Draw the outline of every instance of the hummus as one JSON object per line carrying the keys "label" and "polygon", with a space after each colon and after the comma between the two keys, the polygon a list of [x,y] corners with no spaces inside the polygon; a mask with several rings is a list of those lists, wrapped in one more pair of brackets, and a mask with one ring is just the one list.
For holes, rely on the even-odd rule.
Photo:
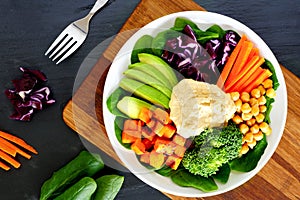
{"label": "hummus", "polygon": [[173,89],[169,105],[170,105],[170,117],[176,126],[177,130],[177,133],[186,138],[193,136],[199,135],[205,128],[219,127],[232,118],[236,110],[235,105],[229,94],[227,94],[221,90],[218,86],[211,84],[197,81],[190,79],[182,79]]}

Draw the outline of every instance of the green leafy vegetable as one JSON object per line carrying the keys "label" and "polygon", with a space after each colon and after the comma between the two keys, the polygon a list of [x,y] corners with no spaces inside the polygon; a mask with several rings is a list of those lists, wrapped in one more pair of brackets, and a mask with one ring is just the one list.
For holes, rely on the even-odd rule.
{"label": "green leafy vegetable", "polygon": [[117,89],[113,91],[113,92],[109,97],[107,100],[106,105],[107,103],[107,107],[111,113],[117,116],[124,117],[126,118],[127,116],[120,111],[117,107],[117,105],[120,100],[121,99],[129,93],[119,87]]}
{"label": "green leafy vegetable", "polygon": [[152,49],[151,49],[153,37],[149,35],[143,35],[142,37],[138,39],[134,46],[131,56],[131,64],[139,62],[138,54],[141,53],[148,53],[152,54]]}
{"label": "green leafy vegetable", "polygon": [[61,194],[67,188],[72,185],[80,179],[86,176],[91,177],[99,171],[104,167],[104,163],[99,155],[90,153],[86,151],[82,151],[79,155],[57,171],[53,173],[50,179],[49,179],[43,183],[41,190],[40,200],[44,200],[55,197]]}
{"label": "green leafy vegetable", "polygon": [[269,60],[265,59],[265,63],[264,64],[272,73],[271,80],[272,78],[273,84],[273,89],[276,90],[277,90],[277,89],[279,86],[280,85],[277,77],[275,69],[273,65]]}
{"label": "green leafy vegetable", "polygon": [[212,176],[214,179],[224,184],[227,183],[228,180],[230,175],[231,170],[229,165],[230,164],[226,163],[222,165],[219,169],[217,173]]}
{"label": "green leafy vegetable", "polygon": [[105,175],[101,177],[97,179],[96,178],[97,187],[93,199],[96,200],[113,200],[116,196],[121,188],[124,181],[124,177],[123,176],[115,175]]}
{"label": "green leafy vegetable", "polygon": [[163,176],[169,177],[173,174],[177,172],[171,168],[167,166],[163,166],[165,167],[160,168],[162,169],[156,170],[157,173]]}
{"label": "green leafy vegetable", "polygon": [[233,123],[229,123],[227,126],[221,129],[219,128],[209,128],[204,131],[199,135],[194,138],[194,148],[190,149],[186,151],[182,161],[183,167],[193,174],[208,177],[216,173],[221,166],[231,160],[238,157],[242,145],[242,134],[237,126]]}
{"label": "green leafy vegetable", "polygon": [[64,191],[64,192],[54,199],[55,200],[77,200],[90,199],[93,194],[96,191],[97,185],[93,178],[87,177],[85,177],[81,179],[73,185]]}
{"label": "green leafy vegetable", "polygon": [[171,176],[171,180],[176,184],[183,187],[192,187],[200,190],[206,192],[210,192],[218,189],[218,187],[214,181],[212,177],[206,178],[198,175],[194,175],[188,172],[187,170],[182,169],[180,170],[179,170]]}
{"label": "green leafy vegetable", "polygon": [[254,149],[250,150],[247,154],[245,154],[241,157],[233,160],[229,162],[230,166],[231,169],[234,170],[242,172],[248,172],[256,168],[256,167],[268,144],[266,138],[266,136],[265,133],[263,139],[259,141],[256,145]]}

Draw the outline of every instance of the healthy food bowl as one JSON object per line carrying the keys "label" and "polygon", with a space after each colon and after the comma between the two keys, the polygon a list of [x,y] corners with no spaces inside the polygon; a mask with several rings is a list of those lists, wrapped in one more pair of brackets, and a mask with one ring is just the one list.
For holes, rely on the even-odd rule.
{"label": "healthy food bowl", "polygon": [[[150,23],[139,30],[125,43],[115,58],[107,75],[103,96],[103,112],[105,126],[111,143],[116,153],[129,170],[145,183],[161,191],[175,195],[189,197],[203,197],[216,195],[232,190],[246,182],[258,173],[268,161],[276,150],[282,135],[285,124],[287,111],[287,96],[284,78],[278,62],[270,49],[260,37],[245,25],[229,17],[215,13],[198,11],[186,11],[165,16]],[[172,107],[168,100],[172,99],[175,89],[183,79],[193,79],[199,82],[208,82],[221,90],[231,99],[235,109],[228,120],[223,120],[225,127],[233,123],[241,135],[239,142],[240,146],[234,159],[231,155],[225,159],[213,160],[216,171],[203,170],[210,168],[208,164],[200,161],[199,166],[193,161],[199,157],[188,158],[187,153],[198,147],[194,139],[203,131],[212,130],[219,127],[203,127],[196,135],[185,134],[189,130],[172,121],[176,119],[172,113]],[[134,71],[129,73],[127,68],[135,68],[131,64],[140,60],[145,60],[143,53],[150,54],[160,57],[170,65],[177,63],[177,69],[176,76],[178,80],[172,83],[174,77],[166,72],[161,74],[165,75],[165,80],[155,77],[154,69],[141,73]],[[209,66],[210,72],[200,67],[194,73],[191,63],[192,58],[180,60],[178,56],[184,54],[185,49],[195,45],[191,38],[198,42],[205,51],[204,56],[211,55],[207,60],[211,61]],[[141,38],[145,36],[153,39],[170,28],[175,32],[183,30],[188,23],[187,33],[193,32],[186,40],[176,33],[173,38],[166,40],[156,39],[157,46],[151,49],[147,46],[147,40],[141,43]],[[124,125],[126,118],[135,121],[140,132],[145,126],[153,132],[157,133],[153,139],[142,133],[138,140],[122,135],[128,125]],[[134,107],[127,101],[121,105],[116,106],[124,96],[131,96],[131,94],[146,103],[139,103]],[[155,112],[152,104],[171,115],[159,122],[159,116],[154,120]],[[217,44],[215,39],[228,37],[223,44],[222,56],[214,55]],[[147,90],[154,85],[152,78],[157,79],[170,86],[169,90],[159,86],[154,91]],[[177,52],[176,59],[171,55],[164,53],[168,41],[170,48],[175,46],[183,52]],[[225,181],[215,176],[225,165],[230,168]],[[255,101],[260,110],[254,115],[254,103],[249,99],[255,97],[254,90],[260,92]],[[234,54],[242,67],[235,69],[234,64]],[[251,141],[244,135],[252,131],[255,136]],[[145,112],[150,115],[141,115],[139,109],[143,106],[147,108]],[[238,101],[249,104],[245,108],[237,107]],[[158,123],[167,129],[167,133],[157,129]],[[238,59],[238,51],[242,51],[246,58]],[[273,82],[272,87],[263,82],[270,78]],[[140,83],[144,78],[147,83],[136,85],[131,79]],[[246,91],[250,95],[247,101],[242,94]],[[185,138],[182,146],[178,147],[179,139]],[[239,45],[239,41],[247,41],[247,46]],[[250,123],[251,117],[255,119],[256,127]],[[262,126],[263,121],[268,125],[266,130]],[[247,113],[253,113],[249,119],[245,117]],[[253,165],[251,169],[245,169],[245,165]],[[189,112],[193,112],[193,102],[191,104]],[[212,71],[214,78],[207,78]],[[262,102],[258,100],[260,96],[264,96]],[[243,129],[241,124],[247,125],[247,129]],[[254,151],[260,155],[253,157]],[[239,159],[251,154],[247,159]],[[155,98],[146,98],[154,94]],[[127,90],[125,94],[121,94],[123,90]],[[227,107],[224,103],[220,108]],[[187,107],[181,108],[188,112]],[[262,136],[255,135],[258,131]],[[187,152],[181,152],[182,147]],[[157,90],[163,93],[156,94]],[[208,112],[202,111],[201,115]],[[256,117],[260,114],[263,118]],[[163,166],[158,162],[163,161]],[[273,90],[276,89],[276,97]],[[155,121],[155,125],[149,125]],[[166,146],[172,148],[167,150]],[[228,31],[233,31],[229,35]],[[206,46],[210,42],[210,47]],[[251,66],[255,66],[255,71]],[[117,90],[121,87],[121,92]],[[212,116],[216,112],[211,112]],[[238,48],[243,50],[234,50]],[[217,130],[225,130],[221,128]]]}

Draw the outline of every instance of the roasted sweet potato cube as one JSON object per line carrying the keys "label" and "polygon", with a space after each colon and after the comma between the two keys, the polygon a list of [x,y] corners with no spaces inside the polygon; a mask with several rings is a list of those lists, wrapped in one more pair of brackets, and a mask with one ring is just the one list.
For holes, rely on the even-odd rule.
{"label": "roasted sweet potato cube", "polygon": [[186,138],[183,137],[178,134],[175,134],[172,140],[173,142],[181,146],[184,146],[186,141]]}
{"label": "roasted sweet potato cube", "polygon": [[145,153],[140,156],[140,160],[141,162],[149,164],[150,162],[150,152],[148,152],[146,151]]}
{"label": "roasted sweet potato cube", "polygon": [[164,124],[168,124],[172,122],[171,120],[168,112],[160,108],[156,108],[153,113],[153,117],[158,120]]}
{"label": "roasted sweet potato cube", "polygon": [[123,131],[122,134],[122,142],[125,143],[132,143],[136,141],[136,140],[140,138],[140,132],[138,131],[132,131],[128,130],[130,131]]}
{"label": "roasted sweet potato cube", "polygon": [[152,141],[151,141],[148,139],[144,138],[143,140],[142,138],[142,142],[145,146],[145,150],[148,150],[152,148],[153,146]]}
{"label": "roasted sweet potato cube", "polygon": [[183,157],[186,150],[186,147],[178,145],[176,145],[176,147],[174,149],[174,154],[180,157]]}
{"label": "roasted sweet potato cube", "polygon": [[181,162],[182,158],[175,155],[169,155],[167,158],[166,162],[165,164],[174,170],[176,170]]}
{"label": "roasted sweet potato cube", "polygon": [[162,132],[162,130],[164,126],[164,124],[163,124],[159,121],[157,121],[155,126],[156,127],[152,128],[153,132],[157,134],[158,136],[162,137],[164,132]]}
{"label": "roasted sweet potato cube", "polygon": [[164,136],[162,137],[170,138],[175,134],[176,130],[176,129],[173,125],[169,124],[165,125],[164,125],[162,129],[160,131],[160,135]]}
{"label": "roasted sweet potato cube", "polygon": [[157,121],[158,120],[152,119],[147,123],[146,122],[147,127],[148,127],[152,130],[155,128]]}
{"label": "roasted sweet potato cube", "polygon": [[126,121],[125,119],[124,126],[123,130],[138,130],[139,128],[139,124],[140,126],[139,120],[129,119],[127,119]]}
{"label": "roasted sweet potato cube", "polygon": [[165,161],[165,157],[163,153],[158,153],[154,151],[151,151],[150,154],[150,162],[149,164],[153,167],[157,169],[161,168],[163,165]]}
{"label": "roasted sweet potato cube", "polygon": [[151,121],[152,115],[153,114],[151,110],[147,108],[142,108],[140,112],[138,117],[139,119],[147,124],[148,123]]}
{"label": "roasted sweet potato cube", "polygon": [[167,139],[162,138],[158,138],[155,143],[154,146],[154,150],[158,153],[162,153],[170,155],[173,154],[174,149],[174,145],[170,145],[171,143],[171,141]]}
{"label": "roasted sweet potato cube", "polygon": [[132,142],[131,148],[137,155],[141,155],[145,153],[146,152],[145,147],[146,146],[142,143],[141,139],[137,139],[133,144]]}
{"label": "roasted sweet potato cube", "polygon": [[143,126],[141,133],[143,137],[151,141],[153,140],[153,139],[156,135],[152,130],[145,126],[144,128]]}

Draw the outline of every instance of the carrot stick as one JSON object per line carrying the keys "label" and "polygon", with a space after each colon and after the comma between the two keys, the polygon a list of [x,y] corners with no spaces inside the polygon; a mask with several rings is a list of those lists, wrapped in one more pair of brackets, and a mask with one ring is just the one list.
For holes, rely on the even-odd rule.
{"label": "carrot stick", "polygon": [[2,151],[0,151],[0,158],[1,158],[12,165],[13,167],[18,168],[19,168],[21,164],[17,161],[15,160],[10,156],[4,152]]}
{"label": "carrot stick", "polygon": [[0,168],[1,168],[7,171],[10,170],[10,167],[5,164],[4,163],[0,161]]}
{"label": "carrot stick", "polygon": [[217,82],[217,86],[220,88],[223,88],[225,82],[229,74],[236,59],[243,43],[243,42],[247,40],[246,35],[242,35],[242,36],[238,43],[229,57],[223,69]]}
{"label": "carrot stick", "polygon": [[258,87],[261,83],[272,75],[272,72],[267,69],[265,70],[264,70],[262,74],[256,79],[242,89],[242,91],[251,92],[254,88]]}
{"label": "carrot stick", "polygon": [[[241,92],[242,87],[243,88],[251,82],[255,80],[263,71],[264,70],[260,67],[258,67],[255,71],[252,66],[252,69],[244,76],[234,85],[230,88],[227,89],[226,92],[231,92],[236,91]],[[260,58],[256,64],[254,64],[260,66],[260,65],[262,64],[259,64],[264,62],[264,58]]]}
{"label": "carrot stick", "polygon": [[231,76],[229,76],[225,83],[225,90],[228,90],[248,73],[254,72],[259,66],[254,64],[259,60],[259,56],[254,56],[245,66],[243,70],[235,77]]}
{"label": "carrot stick", "polygon": [[31,156],[16,146],[12,144],[4,139],[0,137],[0,144],[3,144],[14,150],[17,154],[18,153],[24,157],[28,159],[32,158],[31,157]]}
{"label": "carrot stick", "polygon": [[253,48],[252,49],[249,55],[247,62],[251,60],[252,58],[252,57],[260,55],[259,54],[259,49],[255,47]]}
{"label": "carrot stick", "polygon": [[35,154],[39,154],[38,153],[33,147],[28,144],[23,140],[17,137],[10,134],[6,133],[2,131],[0,131],[0,136],[10,141],[15,143],[16,144],[17,144],[31,152]]}
{"label": "carrot stick", "polygon": [[[5,152],[14,157],[16,156],[17,151],[9,145],[6,144],[9,143],[5,140],[1,138],[0,139],[0,150],[1,150]],[[4,142],[1,141],[4,140]]]}

